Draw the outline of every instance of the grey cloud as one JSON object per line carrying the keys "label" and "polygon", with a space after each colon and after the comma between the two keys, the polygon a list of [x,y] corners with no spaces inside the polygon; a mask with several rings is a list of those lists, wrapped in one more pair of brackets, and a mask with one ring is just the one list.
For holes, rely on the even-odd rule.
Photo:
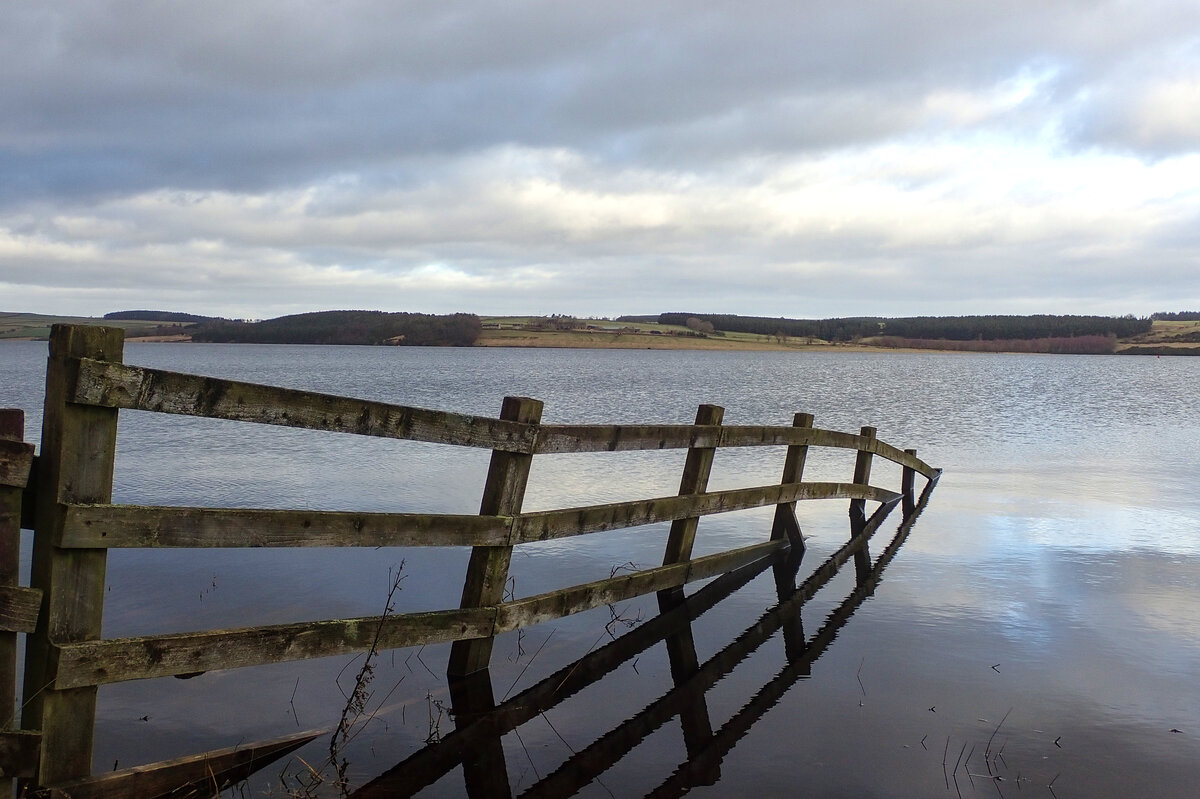
{"label": "grey cloud", "polygon": [[[734,157],[744,150],[787,151],[844,146],[905,132],[920,121],[912,110],[931,89],[985,90],[1038,58],[1062,61],[1075,81],[1103,59],[1124,60],[1148,40],[1128,35],[1128,20],[1103,4],[1071,2],[992,5],[941,0],[919,4],[786,2],[695,4],[444,3],[156,4],[109,2],[34,5],[5,11],[0,97],[7,112],[0,126],[6,185],[56,196],[73,188],[86,195],[103,186],[129,191],[158,186],[259,188],[298,183],[342,169],[366,169],[396,156],[468,151],[505,143],[582,149],[619,160],[699,168],[709,159]],[[1139,7],[1136,28],[1161,39],[1196,17],[1150,5]]]}

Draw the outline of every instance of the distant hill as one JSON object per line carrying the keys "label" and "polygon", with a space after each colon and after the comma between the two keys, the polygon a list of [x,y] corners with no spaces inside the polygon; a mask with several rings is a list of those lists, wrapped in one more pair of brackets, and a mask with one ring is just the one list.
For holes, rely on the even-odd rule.
{"label": "distant hill", "polygon": [[143,310],[130,310],[109,313],[102,316],[106,320],[132,321],[183,322],[197,323],[217,320],[219,318],[178,312]]}
{"label": "distant hill", "polygon": [[318,344],[398,345],[409,346],[472,346],[482,330],[481,320],[474,314],[434,315],[411,313],[390,313],[378,311],[327,311],[286,316],[258,322],[238,322],[226,320],[207,321],[188,330],[194,342]]}

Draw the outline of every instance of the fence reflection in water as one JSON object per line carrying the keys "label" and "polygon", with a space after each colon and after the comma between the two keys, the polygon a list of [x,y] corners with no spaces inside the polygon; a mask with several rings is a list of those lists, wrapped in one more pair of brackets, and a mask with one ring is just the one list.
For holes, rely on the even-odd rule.
{"label": "fence reflection in water", "polygon": [[[413,796],[462,766],[465,795],[478,799],[513,796],[501,739],[662,642],[667,648],[674,688],[570,757],[519,796],[526,797],[560,797],[572,795],[604,773],[652,733],[678,716],[688,757],[648,795],[656,797],[679,796],[700,785],[717,783],[723,758],[797,681],[811,674],[812,664],[823,654],[865,599],[873,594],[884,570],[899,551],[937,483],[933,480],[918,499],[903,505],[903,517],[894,536],[876,558],[870,557],[870,541],[897,505],[884,504],[869,518],[851,516],[853,537],[797,584],[805,552],[797,549],[769,556],[718,577],[687,597],[679,588],[659,593],[660,614],[502,703],[494,702],[490,673],[486,670],[449,682],[456,730],[413,754],[351,794],[356,799]],[[770,567],[773,571],[779,601],[729,644],[701,665],[693,642],[692,623]],[[785,666],[723,724],[714,729],[705,698],[708,691],[779,632],[784,644]],[[802,608],[853,559],[855,567],[855,587],[810,638],[804,634]]]}

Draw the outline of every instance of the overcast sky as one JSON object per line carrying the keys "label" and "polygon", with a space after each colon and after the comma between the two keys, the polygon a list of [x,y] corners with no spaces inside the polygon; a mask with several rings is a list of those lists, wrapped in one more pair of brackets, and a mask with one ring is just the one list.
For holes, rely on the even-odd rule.
{"label": "overcast sky", "polygon": [[802,317],[1000,313],[1134,313],[1200,308],[1200,1],[1019,0],[566,2],[399,2],[392,0],[177,2],[50,0],[0,6],[0,310],[95,315],[119,309],[149,308],[257,318],[326,308],[605,316],[674,310]]}

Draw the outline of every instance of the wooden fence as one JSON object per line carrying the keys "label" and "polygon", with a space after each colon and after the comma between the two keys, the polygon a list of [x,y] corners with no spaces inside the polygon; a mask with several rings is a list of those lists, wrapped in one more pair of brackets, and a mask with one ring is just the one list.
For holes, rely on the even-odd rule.
{"label": "wooden fence", "polygon": [[[508,396],[498,418],[480,417],[124,365],[121,329],[56,325],[51,334],[41,448],[35,463],[29,444],[0,440],[0,628],[0,679],[4,679],[8,636],[27,631],[22,727],[33,732],[2,737],[0,765],[9,776],[29,776],[37,787],[71,786],[70,795],[144,795],[226,769],[232,780],[239,772],[235,753],[200,756],[118,775],[90,776],[97,687],[102,684],[368,651],[452,641],[448,676],[463,677],[487,668],[495,635],[728,572],[790,547],[801,552],[804,545],[794,507],[802,499],[849,499],[852,529],[862,529],[867,501],[912,507],[917,473],[932,486],[940,473],[915,456],[878,440],[870,426],[854,434],[814,428],[811,414],[797,414],[792,426],[726,426],[717,406],[701,405],[693,425],[542,425],[540,401]],[[491,449],[491,460],[478,515],[343,512],[117,505],[111,502],[118,416],[124,408]],[[197,547],[308,547],[471,546],[460,607],[437,611],[114,639],[100,637],[108,548]],[[688,449],[678,496],[525,513],[521,509],[532,458],[537,454]],[[504,602],[510,558],[517,545],[670,521],[663,566]],[[709,492],[707,485],[715,451],[721,447],[786,446],[783,471],[778,484]],[[767,506],[776,506],[769,539],[702,558],[691,555],[701,516]],[[803,482],[804,464],[811,445],[857,451],[851,482]],[[35,529],[31,588],[10,588],[13,554],[20,526]],[[874,455],[903,467],[899,492],[869,485]],[[293,736],[261,750],[280,754],[312,737]]]}

